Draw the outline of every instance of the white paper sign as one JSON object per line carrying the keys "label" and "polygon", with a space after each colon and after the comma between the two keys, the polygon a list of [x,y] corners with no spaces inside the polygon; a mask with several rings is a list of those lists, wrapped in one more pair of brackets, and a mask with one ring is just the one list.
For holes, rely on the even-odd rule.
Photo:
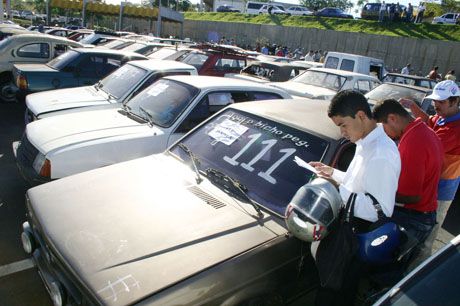
{"label": "white paper sign", "polygon": [[151,96],[156,96],[163,92],[164,91],[170,86],[166,84],[158,84],[154,86],[149,90],[148,90],[147,94]]}
{"label": "white paper sign", "polygon": [[207,134],[216,140],[216,141],[221,142],[227,145],[230,145],[248,130],[248,128],[236,122],[226,119]]}

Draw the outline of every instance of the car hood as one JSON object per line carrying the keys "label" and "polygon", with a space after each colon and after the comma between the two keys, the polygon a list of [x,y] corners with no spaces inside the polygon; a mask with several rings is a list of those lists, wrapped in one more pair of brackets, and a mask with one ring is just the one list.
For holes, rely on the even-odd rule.
{"label": "car hood", "polygon": [[27,137],[32,144],[41,152],[45,154],[57,149],[61,149],[67,146],[74,145],[78,145],[82,143],[96,140],[101,142],[105,139],[127,136],[127,135],[147,133],[149,134],[160,135],[164,133],[160,128],[155,126],[151,127],[146,123],[141,123],[132,119],[125,115],[121,114],[119,108],[113,109],[93,110],[55,116],[32,122],[26,126]]}
{"label": "car hood", "polygon": [[311,85],[304,84],[299,82],[289,81],[284,82],[274,82],[269,85],[277,87],[286,91],[292,95],[314,99],[317,97],[327,97],[329,98],[335,95],[337,92],[327,88]]}
{"label": "car hood", "polygon": [[51,68],[44,64],[15,64],[16,69],[22,72],[59,72],[55,69]]}
{"label": "car hood", "polygon": [[[235,204],[234,200],[205,180],[199,185],[195,184],[194,173],[188,166],[165,154],[158,154],[79,174],[33,188],[27,192],[32,205],[32,215],[40,225],[41,231],[77,277],[84,282],[86,288],[104,305],[127,305],[160,291],[202,271],[241,254],[278,236],[270,227],[279,227],[269,215],[264,215],[264,222],[259,222]],[[213,207],[212,201],[220,202],[219,206]]]}
{"label": "car hood", "polygon": [[106,94],[95,89],[94,86],[86,86],[84,87],[71,88],[65,89],[61,89],[29,94],[26,99],[27,108],[37,116],[44,113],[67,109],[76,108],[95,105],[108,104],[109,102]]}

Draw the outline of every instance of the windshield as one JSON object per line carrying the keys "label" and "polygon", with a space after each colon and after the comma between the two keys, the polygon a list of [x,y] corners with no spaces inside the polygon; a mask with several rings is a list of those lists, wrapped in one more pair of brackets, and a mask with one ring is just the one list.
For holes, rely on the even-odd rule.
{"label": "windshield", "polygon": [[193,66],[197,69],[198,71],[206,61],[208,59],[208,55],[201,53],[191,52],[180,57],[176,60]]}
{"label": "windshield", "polygon": [[301,83],[309,85],[317,86],[327,88],[336,91],[340,91],[346,81],[346,77],[341,76],[334,74],[329,73],[320,71],[307,70],[307,71],[300,75],[296,78],[292,79],[292,81]]}
{"label": "windshield", "polygon": [[58,70],[60,70],[65,67],[80,55],[80,53],[73,50],[70,50],[53,59],[46,64],[49,67]]}
{"label": "windshield", "polygon": [[117,99],[125,95],[128,91],[134,87],[144,78],[148,71],[135,66],[128,63],[119,68],[109,75],[102,80],[100,88],[104,91],[113,96]]}
{"label": "windshield", "polygon": [[10,37],[8,37],[0,41],[0,50],[1,50],[5,48],[9,45],[11,40]]}
{"label": "windshield", "polygon": [[156,82],[131,99],[127,104],[131,112],[142,118],[144,118],[161,127],[170,127],[196,95],[199,91],[199,89],[189,85],[179,82],[166,79],[161,79]]}
{"label": "windshield", "polygon": [[423,91],[416,90],[414,89],[396,85],[388,84],[382,84],[366,94],[365,96],[369,99],[370,104],[374,104],[379,101],[387,99],[395,99],[397,100],[401,98],[407,98],[415,101],[420,104],[424,97],[426,93]]}
{"label": "windshield", "polygon": [[148,53],[149,58],[154,59],[165,59],[165,58],[178,52],[176,49],[168,48],[159,48],[161,49],[153,50],[149,55]]}
{"label": "windshield", "polygon": [[137,50],[142,48],[146,46],[146,44],[142,43],[132,43],[134,44],[130,44],[130,45],[123,48],[121,49],[124,51],[137,51]]}
{"label": "windshield", "polygon": [[[198,168],[203,171],[209,168],[214,168],[237,180],[246,187],[250,198],[276,214],[283,216],[287,205],[298,189],[309,181],[313,174],[297,165],[294,161],[295,155],[307,162],[321,160],[328,147],[328,141],[306,132],[295,129],[280,123],[262,118],[245,112],[227,109],[182,140],[200,161]],[[185,152],[176,146],[170,151],[188,162],[189,158]]]}
{"label": "windshield", "polygon": [[100,44],[100,46],[111,49],[119,49],[130,45],[131,44],[135,43],[133,42],[121,40],[114,40],[112,41],[108,41],[105,43]]}
{"label": "windshield", "polygon": [[80,39],[80,43],[85,44],[90,44],[98,34],[92,33],[94,34],[91,34],[87,36],[81,40]]}

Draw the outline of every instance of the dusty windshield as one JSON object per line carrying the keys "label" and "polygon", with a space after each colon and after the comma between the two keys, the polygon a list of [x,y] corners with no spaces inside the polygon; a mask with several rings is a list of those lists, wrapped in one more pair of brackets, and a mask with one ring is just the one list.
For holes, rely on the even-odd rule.
{"label": "dusty windshield", "polygon": [[124,95],[127,92],[134,87],[144,78],[148,71],[135,66],[128,63],[116,70],[101,81],[99,88],[112,96],[117,99]]}
{"label": "dusty windshield", "polygon": [[177,59],[179,61],[193,66],[198,70],[201,68],[208,58],[208,55],[202,53],[198,53],[192,52],[187,54],[186,54]]}
{"label": "dusty windshield", "polygon": [[54,69],[59,70],[66,66],[79,56],[80,53],[72,50],[70,50],[53,59],[46,64],[49,67]]}
{"label": "dusty windshield", "polygon": [[130,45],[123,48],[122,50],[125,51],[133,51],[133,52],[142,48],[146,46],[146,44],[142,43],[134,43]]}
{"label": "dusty windshield", "polygon": [[382,84],[371,91],[365,95],[368,99],[370,104],[374,104],[380,100],[391,99],[395,99],[397,100],[401,98],[406,98],[414,100],[420,104],[424,97],[426,93],[425,92],[402,86],[395,85],[389,84]]}
{"label": "dusty windshield", "polygon": [[295,78],[292,81],[301,83],[309,85],[317,86],[327,88],[336,91],[340,91],[346,81],[346,77],[320,71],[315,71],[309,70]]}
{"label": "dusty windshield", "polygon": [[[312,178],[313,173],[297,165],[294,161],[295,155],[307,162],[322,159],[329,145],[329,141],[303,131],[298,130],[277,122],[269,120],[244,112],[228,109],[182,140],[199,160],[199,169],[203,171],[209,168],[214,168],[228,175],[237,180],[247,188],[250,198],[266,208],[281,216],[283,215],[286,207],[297,190]],[[189,158],[186,152],[176,146],[171,148],[171,152],[188,162]]]}
{"label": "dusty windshield", "polygon": [[183,83],[166,79],[161,79],[145,89],[128,102],[126,104],[130,112],[155,124],[162,127],[170,127],[179,116],[198,93],[199,89]]}

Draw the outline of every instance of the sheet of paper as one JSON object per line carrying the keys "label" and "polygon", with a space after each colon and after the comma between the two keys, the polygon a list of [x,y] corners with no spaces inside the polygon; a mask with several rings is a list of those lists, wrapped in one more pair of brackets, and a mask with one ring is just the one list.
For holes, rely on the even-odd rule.
{"label": "sheet of paper", "polygon": [[227,145],[230,145],[248,130],[248,128],[236,122],[226,119],[207,134],[217,141],[221,142]]}
{"label": "sheet of paper", "polygon": [[294,157],[294,162],[299,166],[304,168],[316,174],[320,173],[312,166],[297,156]]}

